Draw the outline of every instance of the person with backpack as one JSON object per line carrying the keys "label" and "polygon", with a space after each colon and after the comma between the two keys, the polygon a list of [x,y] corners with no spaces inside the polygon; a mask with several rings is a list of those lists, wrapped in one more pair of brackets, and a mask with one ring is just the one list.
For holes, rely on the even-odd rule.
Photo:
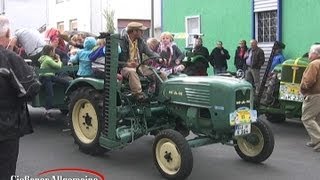
{"label": "person with backpack", "polygon": [[[4,16],[0,16],[0,90],[0,179],[12,179],[11,177],[15,175],[17,159],[19,152],[19,140],[23,135],[32,133],[33,131],[27,107],[27,100],[35,95],[40,90],[40,85],[33,75],[33,71],[29,67],[22,58],[12,51],[7,49],[10,37],[9,20]],[[32,79],[26,79],[30,77]]]}

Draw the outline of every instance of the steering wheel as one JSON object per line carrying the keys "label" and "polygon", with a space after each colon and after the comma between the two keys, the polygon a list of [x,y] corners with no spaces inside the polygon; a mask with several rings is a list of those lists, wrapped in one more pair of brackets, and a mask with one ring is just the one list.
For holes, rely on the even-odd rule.
{"label": "steering wheel", "polygon": [[157,71],[156,69],[145,63],[151,60],[158,60],[162,58],[160,57],[154,57],[152,58],[148,58],[144,60],[136,67],[136,71],[139,77],[140,76],[144,77],[146,76],[142,74],[144,73],[142,73],[140,67],[141,69],[141,65],[143,65],[147,66],[147,68],[154,72]]}

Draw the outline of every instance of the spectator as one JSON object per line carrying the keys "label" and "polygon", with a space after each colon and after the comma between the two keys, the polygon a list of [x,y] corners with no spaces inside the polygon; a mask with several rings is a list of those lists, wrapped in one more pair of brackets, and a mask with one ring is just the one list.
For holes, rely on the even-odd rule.
{"label": "spectator", "polygon": [[[207,48],[203,46],[203,42],[202,38],[198,37],[196,37],[195,40],[195,44],[193,49],[192,50],[192,56],[198,59],[194,62],[187,62],[187,66],[184,72],[189,75],[203,76],[207,76],[207,68],[210,66],[208,65],[209,59],[209,52]],[[203,56],[201,57],[195,57],[197,56]]]}
{"label": "spectator", "polygon": [[160,70],[166,73],[168,75],[172,73],[176,73],[181,72],[183,71],[185,67],[182,64],[182,60],[183,60],[185,56],[174,42],[173,36],[171,33],[167,32],[163,32],[160,36],[160,44],[159,49],[158,51],[161,56],[161,57],[165,59],[163,62],[159,62],[161,63],[163,68]]}
{"label": "spectator", "polygon": [[17,77],[18,81],[27,73],[24,68],[19,68],[22,66],[27,66],[23,59],[11,51],[5,48],[8,47],[10,40],[9,21],[5,16],[0,16],[0,88],[0,157],[0,179],[12,179],[11,176],[15,175],[16,168],[16,164],[19,152],[19,143],[20,137],[26,134],[29,134],[33,132],[28,111],[27,108],[27,104],[25,100],[19,96],[18,92],[19,90],[15,89],[9,78]]}
{"label": "spectator", "polygon": [[38,60],[41,55],[43,47],[47,44],[46,43],[43,36],[38,31],[33,29],[22,28],[15,31],[13,39],[14,44],[19,44],[24,48],[26,55],[27,53],[28,58],[32,60],[32,64],[35,66],[39,67],[40,65],[38,61]]}
{"label": "spectator", "polygon": [[260,48],[257,46],[258,42],[254,39],[250,41],[251,47],[252,48],[249,48],[245,56],[246,62],[246,67],[245,79],[253,85],[255,89],[255,94],[258,95],[260,86],[260,70],[265,61],[264,51]]}
{"label": "spectator", "polygon": [[207,48],[203,46],[203,42],[202,38],[198,37],[200,38],[196,38],[195,41],[195,45],[192,51],[194,55],[200,55],[204,56],[208,61],[209,57],[209,52]]}
{"label": "spectator", "polygon": [[90,61],[89,56],[92,52],[92,51],[96,44],[96,39],[93,37],[86,37],[84,43],[84,49],[79,50],[76,54],[70,57],[70,61],[69,62],[73,64],[74,63],[79,63],[79,69],[77,73],[78,76],[85,77],[91,76],[93,75],[92,64],[91,59]]}
{"label": "spectator", "polygon": [[319,110],[320,102],[320,45],[312,45],[310,49],[309,55],[309,59],[310,63],[304,72],[300,86],[300,91],[304,97],[302,108],[302,115],[301,119],[310,137],[311,141],[306,144],[307,146],[312,147],[315,151],[320,152],[320,108]]}
{"label": "spectator", "polygon": [[214,70],[214,74],[225,73],[227,70],[228,69],[227,60],[231,58],[230,57],[229,53],[225,48],[224,50],[223,43],[220,41],[219,41],[215,44],[218,46],[214,48],[211,53],[209,57],[209,61],[212,66],[213,66]]}
{"label": "spectator", "polygon": [[238,47],[237,48],[235,54],[234,60],[234,64],[237,70],[242,69],[240,70],[245,70],[245,53],[247,52],[248,48],[246,44],[246,41],[245,40],[241,40]]}
{"label": "spectator", "polygon": [[120,45],[121,51],[119,55],[119,62],[123,62],[126,63],[124,67],[122,67],[121,71],[122,77],[129,79],[129,85],[133,95],[136,99],[136,100],[141,102],[147,100],[148,98],[142,91],[142,89],[139,77],[136,71],[136,67],[138,66],[141,61],[142,53],[146,54],[148,57],[153,58],[159,57],[158,54],[150,50],[146,43],[142,39],[143,32],[147,29],[143,24],[136,22],[132,22],[127,25],[126,32],[123,33],[120,38]]}

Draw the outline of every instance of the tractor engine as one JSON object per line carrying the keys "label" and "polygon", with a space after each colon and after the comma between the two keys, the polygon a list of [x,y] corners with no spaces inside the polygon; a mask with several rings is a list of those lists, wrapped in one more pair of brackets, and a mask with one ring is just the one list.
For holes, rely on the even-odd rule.
{"label": "tractor engine", "polygon": [[253,105],[252,98],[252,88],[251,84],[244,80],[229,77],[217,76],[213,76],[211,77],[183,77],[170,79],[163,84],[160,91],[160,96],[164,96],[159,99],[165,99],[169,101],[169,105],[168,105],[170,113],[182,120],[187,128],[191,130],[195,133],[203,134],[211,136],[217,133],[230,131],[232,122],[234,120],[232,117],[234,112],[238,110],[242,110],[244,116],[250,116],[251,110]]}

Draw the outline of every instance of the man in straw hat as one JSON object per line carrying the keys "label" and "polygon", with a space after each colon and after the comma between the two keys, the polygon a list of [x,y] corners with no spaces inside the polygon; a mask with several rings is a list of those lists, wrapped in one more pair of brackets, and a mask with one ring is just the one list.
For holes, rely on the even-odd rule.
{"label": "man in straw hat", "polygon": [[160,56],[151,50],[149,48],[142,38],[143,33],[147,28],[143,24],[136,22],[130,22],[126,28],[126,33],[123,34],[120,41],[121,52],[119,55],[119,62],[126,62],[122,69],[121,73],[123,77],[128,79],[130,88],[135,98],[139,101],[143,101],[148,98],[142,93],[142,89],[141,85],[140,80],[136,71],[136,67],[141,63],[142,58],[142,54],[144,54],[151,58],[156,58]]}

